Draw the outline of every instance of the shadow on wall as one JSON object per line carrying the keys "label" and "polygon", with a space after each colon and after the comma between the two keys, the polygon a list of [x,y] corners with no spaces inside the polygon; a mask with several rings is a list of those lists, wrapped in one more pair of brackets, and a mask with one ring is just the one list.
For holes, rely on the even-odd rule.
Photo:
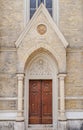
{"label": "shadow on wall", "polygon": [[68,130],[83,130],[83,123],[80,128],[68,128]]}

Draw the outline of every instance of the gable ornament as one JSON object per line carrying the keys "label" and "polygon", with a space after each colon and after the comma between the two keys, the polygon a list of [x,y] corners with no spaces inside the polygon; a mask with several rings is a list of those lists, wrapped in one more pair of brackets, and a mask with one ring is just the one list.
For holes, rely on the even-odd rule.
{"label": "gable ornament", "polygon": [[37,27],[37,31],[40,35],[44,35],[46,33],[47,29],[46,25],[42,24],[39,24]]}

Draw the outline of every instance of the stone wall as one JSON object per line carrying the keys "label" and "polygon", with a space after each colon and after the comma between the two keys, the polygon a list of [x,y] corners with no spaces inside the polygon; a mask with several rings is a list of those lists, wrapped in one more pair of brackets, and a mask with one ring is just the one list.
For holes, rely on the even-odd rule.
{"label": "stone wall", "polygon": [[66,85],[65,90],[65,96],[69,98],[66,99],[66,109],[82,109],[83,107],[83,99],[81,98],[83,95],[83,88],[82,90],[83,86],[83,60],[82,62],[83,55],[83,51],[82,49],[78,49],[74,48],[75,49],[68,49],[67,52],[67,76],[65,82],[65,87]]}
{"label": "stone wall", "polygon": [[5,0],[1,0],[0,3],[0,98],[3,98],[3,100],[0,101],[0,110],[16,110],[17,108],[17,103],[16,99],[10,100],[4,99],[6,98],[17,98],[17,80],[16,75],[17,69],[16,71],[17,65],[17,58],[16,53],[15,42],[19,36],[22,30],[24,25],[23,26],[24,18],[24,10],[23,5],[24,7],[23,0],[18,0],[20,1],[14,0],[15,1]]}
{"label": "stone wall", "polygon": [[8,121],[3,121],[1,122],[0,123],[0,130],[19,130],[17,129],[21,130],[24,130],[24,122],[18,123],[20,122]]}
{"label": "stone wall", "polygon": [[0,0],[0,46],[3,47],[15,47],[15,44],[14,44],[17,39],[23,28],[23,19],[24,21],[23,17],[24,19],[23,10],[23,0],[18,0],[20,1],[14,0],[15,1],[5,0]]}
{"label": "stone wall", "polygon": [[[24,16],[24,5],[23,0],[19,1],[19,5],[18,2],[16,0],[12,2],[13,1],[5,0],[1,0],[0,3],[0,49],[1,47],[0,54],[0,89],[1,89],[0,93],[0,97],[17,97],[17,84],[16,75],[17,69],[16,71],[17,63],[17,59],[16,55],[15,42],[20,34],[23,28]],[[73,48],[67,51],[67,69],[66,88],[66,96],[82,96],[83,94],[82,88],[83,84],[83,76],[82,69],[83,65],[82,60],[83,54],[83,50],[78,47],[83,46],[82,41],[83,41],[82,38],[83,29],[82,31],[83,23],[83,17],[82,13],[83,7],[82,0],[78,0],[74,1],[69,0],[63,1],[65,0],[60,0],[60,4],[59,2],[60,8],[60,17],[59,15],[60,20],[59,22],[60,28],[70,45],[69,46],[73,47]],[[74,105],[76,101],[69,101],[66,103],[68,107],[69,102],[74,102]],[[79,49],[76,50],[72,49],[75,47]],[[11,88],[12,85],[12,90]]]}
{"label": "stone wall", "polygon": [[[17,97],[18,93],[17,86],[17,79],[16,75],[17,71],[17,54],[16,50],[15,43],[22,31],[24,27],[24,0],[13,0],[15,1],[9,0],[0,0],[0,112],[3,110],[17,110]],[[67,50],[67,76],[65,82],[65,88],[66,106],[66,110],[74,110],[72,111],[78,110],[78,111],[83,109],[83,99],[81,98],[83,95],[83,0],[59,0],[59,16],[59,27],[69,44],[69,46]],[[83,121],[79,120],[75,121],[70,120],[69,122],[68,120],[68,130],[83,130]],[[0,130],[14,130],[14,122],[8,124],[2,125],[5,123],[1,122],[0,123]]]}
{"label": "stone wall", "polygon": [[83,121],[81,120],[69,120],[67,123],[67,130],[83,130]]}
{"label": "stone wall", "polygon": [[83,31],[83,0],[65,0],[67,1],[63,0],[60,0],[59,6],[60,4],[59,15],[60,13],[59,20],[60,20],[59,23],[60,29],[66,38],[71,48],[72,47],[78,47],[76,48],[81,47],[83,47],[83,35],[82,37]]}

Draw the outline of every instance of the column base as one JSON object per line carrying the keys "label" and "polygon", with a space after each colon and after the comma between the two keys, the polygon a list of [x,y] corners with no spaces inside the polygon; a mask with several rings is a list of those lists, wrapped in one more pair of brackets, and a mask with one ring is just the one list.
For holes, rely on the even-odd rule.
{"label": "column base", "polygon": [[18,117],[16,117],[16,121],[19,122],[20,122],[24,121],[24,117],[20,116]]}
{"label": "column base", "polygon": [[58,120],[61,121],[66,121],[67,119],[65,114],[63,113],[62,112],[59,116]]}

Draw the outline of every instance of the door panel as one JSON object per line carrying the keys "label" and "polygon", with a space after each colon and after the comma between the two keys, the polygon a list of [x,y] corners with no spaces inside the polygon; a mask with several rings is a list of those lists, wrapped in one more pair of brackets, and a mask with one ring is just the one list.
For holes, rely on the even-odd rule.
{"label": "door panel", "polygon": [[35,80],[37,81],[31,80],[30,79],[30,83],[29,94],[30,94],[29,99],[29,123],[32,124],[40,124],[41,122],[41,105],[40,107],[41,103],[40,100],[41,102],[41,85],[40,81]]}
{"label": "door panel", "polygon": [[52,124],[52,80],[30,80],[29,83],[29,87],[30,85],[29,90],[29,124]]}
{"label": "door panel", "polygon": [[52,81],[50,80],[43,80],[42,83],[42,124],[52,124]]}

